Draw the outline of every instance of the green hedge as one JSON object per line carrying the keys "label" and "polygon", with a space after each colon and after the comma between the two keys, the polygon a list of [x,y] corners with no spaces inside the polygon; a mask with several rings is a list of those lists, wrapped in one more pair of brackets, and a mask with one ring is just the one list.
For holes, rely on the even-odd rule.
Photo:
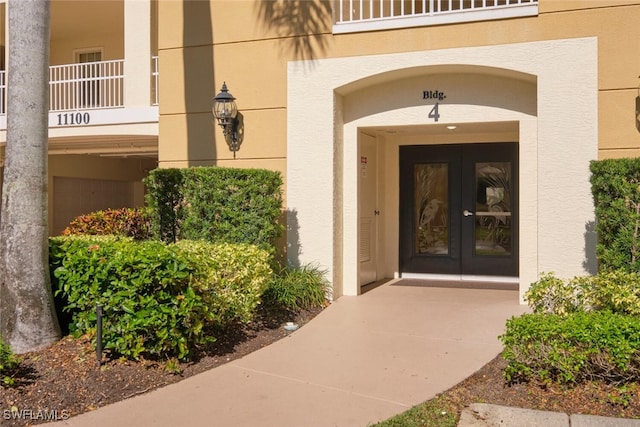
{"label": "green hedge", "polygon": [[598,236],[597,253],[600,270],[613,270],[640,271],[640,158],[625,158],[621,159],[610,159],[591,162],[590,167],[592,173],[591,182],[596,214],[596,229]]}
{"label": "green hedge", "polygon": [[278,172],[259,169],[247,169],[212,167],[196,167],[181,169],[157,169],[152,171],[145,182],[147,186],[146,204],[151,210],[152,228],[156,236],[165,242],[174,242],[182,239],[201,240],[216,242],[249,243],[274,251],[275,240],[283,233],[283,226],[279,222],[282,206],[282,178]]}
{"label": "green hedge", "polygon": [[181,225],[185,216],[183,208],[184,204],[182,190],[184,181],[182,169],[153,169],[145,180],[146,192],[145,198],[146,206],[150,209],[151,225],[152,232],[155,237],[165,242],[173,243],[181,238],[180,233]]}
{"label": "green hedge", "polygon": [[577,312],[562,316],[550,314],[526,314],[508,321],[505,334],[500,337],[504,345],[503,357],[509,362],[504,372],[505,377],[509,382],[528,381],[554,381],[568,384],[597,379],[614,384],[638,380],[640,373],[640,318],[603,311],[595,312]]}
{"label": "green hedge", "polygon": [[203,242],[182,242],[168,245],[157,241],[135,242],[131,239],[111,236],[75,236],[50,238],[50,259],[53,286],[57,305],[69,317],[69,330],[77,335],[95,333],[96,319],[96,304],[101,303],[104,311],[103,334],[104,348],[116,354],[134,358],[145,356],[188,358],[194,348],[216,339],[208,334],[208,326],[223,325],[235,320],[248,321],[258,304],[271,274],[269,253],[252,245],[244,244],[214,244]]}

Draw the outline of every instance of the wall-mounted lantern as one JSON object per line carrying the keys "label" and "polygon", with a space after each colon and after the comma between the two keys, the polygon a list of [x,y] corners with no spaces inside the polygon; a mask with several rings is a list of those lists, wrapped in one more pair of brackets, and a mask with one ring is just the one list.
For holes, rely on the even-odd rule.
{"label": "wall-mounted lantern", "polygon": [[234,159],[236,158],[236,153],[239,149],[243,138],[243,131],[242,114],[239,113],[233,95],[229,93],[225,81],[220,92],[213,99],[212,111],[213,115],[222,129],[225,140],[230,149],[233,153]]}

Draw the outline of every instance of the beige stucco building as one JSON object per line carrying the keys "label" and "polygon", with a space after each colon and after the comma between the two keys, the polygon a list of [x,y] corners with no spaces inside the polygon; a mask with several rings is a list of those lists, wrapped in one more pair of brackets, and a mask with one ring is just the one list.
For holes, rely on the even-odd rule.
{"label": "beige stucco building", "polygon": [[[490,280],[518,286],[522,294],[541,272],[552,271],[563,277],[596,272],[594,216],[589,180],[589,161],[600,158],[640,155],[640,131],[637,102],[640,68],[640,0],[372,0],[204,1],[152,0],[74,1],[52,0],[51,66],[75,69],[79,62],[119,64],[120,71],[79,66],[97,80],[77,79],[77,103],[62,102],[52,82],[52,111],[50,115],[50,190],[54,231],[86,207],[76,203],[98,193],[101,206],[113,202],[128,205],[142,204],[141,178],[152,168],[207,165],[266,168],[281,171],[285,179],[287,257],[293,264],[316,263],[327,270],[336,296],[360,294],[363,285],[386,278],[419,277],[469,281]],[[241,145],[235,160],[211,114],[211,101],[225,81],[243,117]],[[95,87],[100,99],[86,99],[85,91]],[[109,92],[122,97],[114,105],[106,104]],[[115,200],[125,187],[128,200]],[[104,82],[118,80],[117,90]]]}

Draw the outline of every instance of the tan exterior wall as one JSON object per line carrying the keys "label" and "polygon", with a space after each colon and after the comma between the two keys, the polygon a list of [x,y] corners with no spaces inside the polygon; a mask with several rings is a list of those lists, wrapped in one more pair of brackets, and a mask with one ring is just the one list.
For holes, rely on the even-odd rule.
{"label": "tan exterior wall", "polygon": [[[640,56],[633,53],[640,51],[640,1],[577,1],[540,0],[538,17],[338,35],[331,35],[331,12],[320,2],[302,2],[305,12],[322,19],[315,29],[309,21],[296,24],[256,1],[214,0],[210,2],[188,2],[160,1],[159,6],[159,47],[162,71],[160,122],[161,129],[172,128],[178,114],[210,115],[210,101],[225,80],[236,99],[240,110],[252,119],[246,121],[247,136],[239,154],[240,158],[250,159],[263,156],[262,150],[251,152],[255,146],[276,147],[267,157],[282,159],[280,147],[285,147],[283,113],[273,118],[273,110],[285,109],[287,87],[285,67],[287,62],[300,59],[357,56],[391,53],[584,37],[598,37],[599,123],[599,157],[634,155],[640,152],[640,134],[633,128],[634,99],[637,93]],[[164,147],[187,146],[187,135],[196,135],[189,139],[189,146],[203,146],[192,161],[214,163],[209,145],[222,138],[219,128],[203,118],[193,128],[184,126],[186,119],[181,118],[182,129],[173,128],[168,139],[160,132],[160,164],[184,162],[184,150]],[[215,152],[223,159],[230,157],[224,145],[216,142]],[[302,40],[294,36],[311,33],[312,37]]]}
{"label": "tan exterior wall", "polygon": [[[409,63],[417,67],[439,67],[451,64],[494,67],[530,74],[536,97],[527,112],[505,107],[505,114],[477,107],[491,97],[487,95],[477,103],[461,104],[451,110],[458,121],[501,121],[517,123],[521,159],[530,159],[520,165],[520,174],[527,177],[521,189],[522,235],[520,254],[521,280],[531,283],[541,271],[555,270],[566,276],[593,270],[593,246],[585,247],[585,227],[593,218],[588,182],[588,163],[590,159],[640,155],[640,133],[635,129],[634,112],[640,74],[640,1],[575,0],[539,0],[538,16],[455,24],[333,34],[331,2],[314,1],[294,2],[300,7],[290,16],[280,2],[216,0],[199,2],[160,1],[158,8],[158,47],[161,63],[159,162],[160,167],[212,164],[246,167],[268,167],[286,171],[289,206],[304,207],[288,216],[300,221],[304,261],[319,261],[329,268],[336,296],[357,293],[357,190],[354,167],[357,151],[354,145],[360,127],[419,125],[420,119],[410,105],[391,105],[387,111],[365,93],[357,100],[360,89],[392,90],[410,76]],[[221,132],[210,116],[211,99],[225,81],[245,118],[245,139],[235,162],[224,145]],[[397,174],[393,156],[401,142],[389,135],[377,139],[387,157],[384,174],[392,184]],[[397,219],[387,221],[382,228],[384,244],[396,248]],[[397,273],[397,249],[389,250],[383,269],[387,277]],[[557,219],[557,205],[576,215],[573,220]],[[386,191],[386,209],[395,210],[394,188]],[[555,231],[558,227],[571,235],[559,247]],[[350,119],[348,115],[376,104],[377,110]],[[572,39],[588,58],[579,58],[571,52]],[[499,138],[488,130],[474,139]],[[554,81],[555,67],[561,67],[562,83]],[[384,64],[388,57],[399,62],[390,67]],[[557,47],[565,54],[562,59],[552,51]],[[314,173],[327,180],[305,178]],[[363,63],[370,64],[366,73],[359,69]],[[580,151],[579,158],[571,156],[575,149]],[[396,116],[394,107],[406,114]],[[342,75],[331,69],[335,64]],[[392,79],[383,73],[395,73]]]}

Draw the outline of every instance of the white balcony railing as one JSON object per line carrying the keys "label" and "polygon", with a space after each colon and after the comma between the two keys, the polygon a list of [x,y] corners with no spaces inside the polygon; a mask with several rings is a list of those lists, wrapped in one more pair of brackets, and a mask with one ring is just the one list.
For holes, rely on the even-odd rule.
{"label": "white balcony railing", "polygon": [[114,60],[97,62],[54,66],[50,66],[50,111],[62,111],[123,107],[124,75],[124,60]]}
{"label": "white balcony railing", "polygon": [[[125,82],[124,69],[124,60],[113,60],[88,63],[59,65],[49,67],[49,83],[50,91],[49,106],[50,112],[55,112],[115,108],[124,107],[124,86]],[[158,82],[159,76],[158,57],[152,57],[152,91],[150,105],[158,106]],[[6,71],[0,71],[0,115],[6,114]]]}
{"label": "white balcony railing", "polygon": [[422,25],[431,25],[507,18],[512,17],[537,15],[538,0],[336,0],[334,33],[374,30],[379,29],[408,27]]}

